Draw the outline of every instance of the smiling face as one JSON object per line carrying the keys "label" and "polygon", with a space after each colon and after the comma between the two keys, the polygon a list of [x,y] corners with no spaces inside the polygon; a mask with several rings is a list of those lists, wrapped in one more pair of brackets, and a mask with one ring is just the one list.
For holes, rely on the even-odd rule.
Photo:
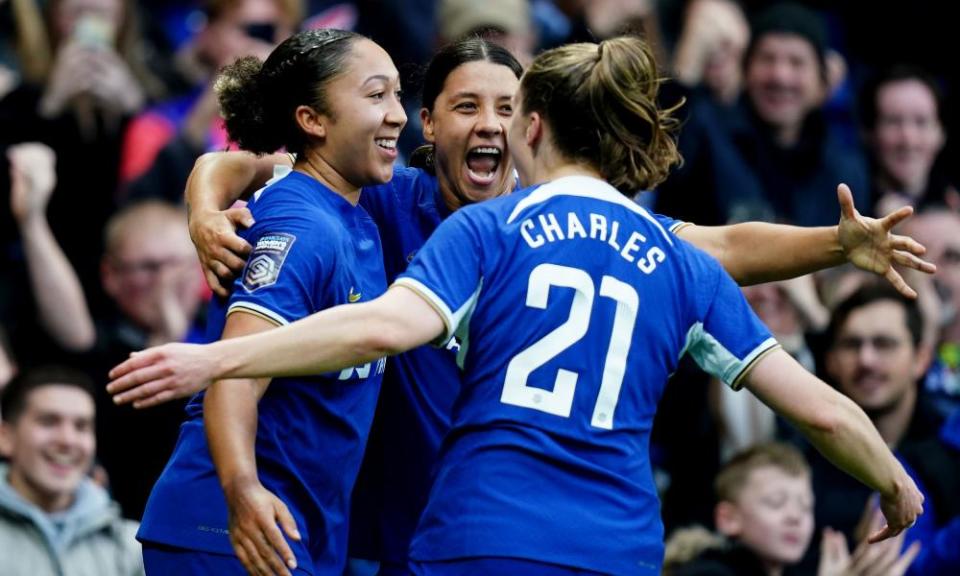
{"label": "smiling face", "polygon": [[896,301],[883,299],[875,301],[853,310],[839,329],[826,358],[826,368],[829,375],[837,384],[841,392],[848,396],[866,412],[871,415],[887,413],[916,394],[916,381],[922,375],[925,363],[914,345],[907,323],[904,306]]}
{"label": "smiling face", "polygon": [[809,112],[821,104],[825,94],[825,86],[821,73],[819,59],[813,46],[801,36],[787,33],[768,33],[758,40],[746,66],[745,88],[758,115],[764,122],[777,129],[795,130],[801,125]]}
{"label": "smiling face", "polygon": [[939,118],[936,98],[927,85],[916,79],[905,79],[884,84],[876,93],[876,106],[877,116],[872,141],[879,166],[892,184],[905,192],[919,194],[923,193],[936,157],[944,145],[945,137]]}
{"label": "smiling face", "polygon": [[735,538],[760,557],[764,564],[782,566],[796,563],[801,559],[809,544],[814,529],[813,508],[813,495],[809,474],[792,475],[775,466],[769,465],[759,467],[749,472],[735,502],[723,503],[728,508],[722,518],[718,520],[718,529],[726,535]]}
{"label": "smiling face", "polygon": [[388,54],[378,45],[366,39],[359,39],[352,44],[351,52],[346,61],[347,69],[324,86],[328,111],[320,116],[319,121],[322,125],[322,137],[310,153],[318,154],[341,178],[355,187],[388,182],[392,176],[394,163],[397,158],[397,140],[407,118],[400,101],[400,85],[399,74]]}
{"label": "smiling face", "polygon": [[95,448],[93,399],[87,391],[74,386],[55,384],[48,384],[29,391],[23,412],[13,421],[0,424],[0,439],[3,453],[10,458],[9,483],[26,500],[49,512],[61,510],[71,505],[76,490],[92,464]]}
{"label": "smiling face", "polygon": [[424,139],[434,144],[436,169],[441,191],[448,206],[452,209],[507,193],[513,188],[514,177],[507,144],[507,133],[513,114],[513,96],[520,82],[510,67],[485,61],[473,61],[458,66],[447,77],[432,109],[421,111]]}

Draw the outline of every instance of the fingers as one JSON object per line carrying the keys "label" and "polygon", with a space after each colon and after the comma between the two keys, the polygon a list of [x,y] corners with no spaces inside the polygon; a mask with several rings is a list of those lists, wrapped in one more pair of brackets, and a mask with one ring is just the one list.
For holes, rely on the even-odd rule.
{"label": "fingers", "polygon": [[222,250],[219,253],[219,262],[222,266],[222,270],[218,270],[218,275],[222,278],[229,277],[231,280],[242,272],[246,264],[246,257],[241,257],[232,251]]}
{"label": "fingers", "polygon": [[301,537],[293,517],[286,505],[279,499],[275,499],[275,508],[277,520],[284,532],[294,540],[299,541]]}
{"label": "fingers", "polygon": [[853,199],[852,194],[849,188],[846,184],[840,184],[837,189],[838,201],[840,205],[842,217],[849,219],[856,219],[857,213]]}
{"label": "fingers", "polygon": [[891,235],[891,245],[894,249],[907,251],[918,256],[923,255],[926,251],[926,247],[909,236],[895,235]]}
{"label": "fingers", "polygon": [[288,564],[292,563],[291,567],[295,567],[296,563],[293,554],[276,525],[263,526],[264,529],[255,540],[260,558],[264,559],[269,568],[268,574],[277,574],[289,576]]}
{"label": "fingers", "polygon": [[891,265],[883,276],[893,285],[895,289],[907,298],[916,299],[917,295],[916,291],[907,284],[899,273]]}
{"label": "fingers", "polygon": [[236,208],[231,208],[225,211],[226,216],[235,227],[241,227],[248,228],[252,226],[255,222],[249,209],[245,207],[238,207]]}
{"label": "fingers", "polygon": [[[244,239],[234,233],[225,233],[220,235],[219,241],[222,243],[222,248],[227,250],[233,254],[241,256],[245,258],[250,252],[252,248]],[[243,263],[242,261],[240,266],[241,268]]]}
{"label": "fingers", "polygon": [[[140,385],[130,389],[122,393],[114,395],[113,400],[115,404],[120,405],[138,401],[144,401],[147,399],[172,388],[175,384],[173,378],[167,377],[159,377],[156,379],[151,379]],[[157,372],[161,374],[166,374],[165,370]]]}
{"label": "fingers", "polygon": [[936,266],[929,262],[925,261],[909,252],[901,251],[894,251],[892,255],[894,262],[898,265],[914,269],[926,273],[931,274],[936,271]]}
{"label": "fingers", "polygon": [[886,523],[882,529],[873,533],[867,538],[867,542],[871,544],[875,544],[896,536],[903,530],[901,529],[895,529]]}
{"label": "fingers", "polygon": [[907,571],[914,560],[915,560],[921,549],[921,545],[920,541],[914,541],[908,548],[904,554],[892,565],[887,575],[888,576],[903,576]]}
{"label": "fingers", "polygon": [[[243,534],[234,537],[235,542],[234,547],[241,562],[249,573],[257,575],[270,575],[278,573],[289,576],[289,572],[280,564],[281,572],[274,572],[271,568],[268,562],[260,553],[260,551],[253,539]],[[241,549],[243,553],[241,558]]]}
{"label": "fingers", "polygon": [[[261,548],[261,554],[268,558],[276,569],[277,566],[284,570],[288,567],[292,569],[296,567],[296,560],[293,553],[276,523],[274,517],[266,521],[262,527]],[[275,511],[279,511],[278,507]]]}
{"label": "fingers", "polygon": [[109,378],[114,381],[107,385],[107,390],[112,394],[123,391],[150,379],[151,378],[142,379],[146,375],[155,373],[136,373],[140,369],[149,367],[157,369],[154,365],[160,361],[162,357],[160,351],[156,349],[149,349],[144,351],[131,354],[130,358],[112,369],[109,373]]}
{"label": "fingers", "polygon": [[152,407],[171,401],[181,396],[177,394],[172,390],[168,389],[142,400],[132,402],[135,409],[144,409]]}
{"label": "fingers", "polygon": [[881,223],[885,230],[889,231],[898,224],[909,217],[913,214],[913,208],[910,206],[904,206],[881,219]]}
{"label": "fingers", "polygon": [[208,268],[204,267],[203,272],[207,283],[211,290],[221,298],[225,298],[229,296],[229,292],[220,282],[216,273]]}

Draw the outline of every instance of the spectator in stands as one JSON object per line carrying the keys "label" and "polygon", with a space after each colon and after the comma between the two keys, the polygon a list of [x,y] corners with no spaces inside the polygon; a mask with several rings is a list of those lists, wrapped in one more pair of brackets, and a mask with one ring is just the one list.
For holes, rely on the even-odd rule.
{"label": "spectator in stands", "polygon": [[931,207],[921,212],[907,229],[927,245],[927,255],[939,268],[932,280],[935,288],[929,296],[940,305],[933,307],[932,321],[936,323],[931,343],[935,348],[933,364],[924,380],[924,391],[932,397],[944,414],[960,409],[960,213],[941,207]]}
{"label": "spectator in stands", "polygon": [[678,81],[685,86],[705,89],[710,97],[725,105],[734,105],[741,95],[743,79],[742,61],[750,38],[750,27],[738,3],[732,0],[693,0],[686,8],[683,26],[674,54],[674,73]]}
{"label": "spectator in stands", "polygon": [[10,576],[134,576],[144,574],[139,545],[135,539],[136,523],[122,519],[118,507],[104,490],[87,477],[93,462],[96,443],[94,433],[95,409],[93,383],[82,374],[63,369],[45,368],[25,372],[12,381],[1,395],[0,452],[10,460],[0,465],[0,551],[0,573]]}
{"label": "spectator in stands", "polygon": [[838,181],[850,185],[858,206],[867,206],[867,171],[860,151],[846,146],[833,134],[821,111],[828,91],[825,28],[816,14],[796,3],[778,3],[764,10],[754,22],[744,66],[744,96],[733,110],[709,98],[691,98],[689,119],[679,140],[686,164],[659,189],[657,211],[700,224],[716,224],[753,219],[777,220],[802,225],[825,225],[836,219],[835,208],[828,202]]}
{"label": "spectator in stands", "polygon": [[125,134],[120,168],[122,181],[129,185],[126,194],[129,199],[158,198],[180,203],[187,177],[196,159],[204,152],[227,147],[227,141],[213,87],[214,76],[218,70],[242,56],[253,55],[264,59],[278,43],[292,35],[303,18],[302,0],[204,0],[207,23],[194,40],[181,51],[177,60],[185,75],[193,80],[195,88],[186,95],[153,106],[133,120]]}
{"label": "spectator in stands", "polygon": [[[715,509],[715,526],[723,538],[718,538],[701,529],[686,529],[678,531],[667,544],[665,571],[670,576],[778,576],[791,566],[798,563],[809,546],[814,529],[813,506],[814,498],[809,467],[801,452],[787,443],[759,444],[736,455],[721,469],[715,480],[717,503]],[[904,535],[876,544],[862,543],[851,557],[842,536],[831,531],[826,541],[832,547],[816,572],[818,576],[865,576],[869,574],[901,576],[919,552],[919,545],[914,544],[907,553],[899,554]]]}
{"label": "spectator in stands", "polygon": [[[35,294],[40,322],[60,346],[76,353],[78,362],[94,381],[102,381],[111,365],[150,344],[173,341],[201,341],[202,329],[197,320],[202,316],[203,278],[185,226],[185,213],[181,208],[158,201],[148,201],[125,208],[110,220],[105,231],[107,250],[102,262],[103,287],[115,304],[115,313],[94,320],[74,271],[54,237],[44,216],[54,179],[52,155],[35,145],[18,147],[12,154],[19,169],[15,174],[12,201],[21,233],[30,280]],[[114,405],[101,387],[97,391],[100,458],[111,479],[113,492],[128,517],[139,518],[150,490],[172,450],[182,416],[182,403],[173,403],[154,412],[133,414],[132,410]]]}
{"label": "spectator in stands", "polygon": [[[6,198],[8,166],[5,150],[11,145],[24,142],[41,142],[51,147],[57,154],[57,187],[50,201],[48,216],[51,228],[81,280],[93,308],[98,310],[105,302],[96,272],[102,251],[99,232],[114,210],[121,136],[129,118],[140,110],[148,97],[159,95],[163,89],[142,63],[143,46],[136,24],[133,1],[121,0],[52,0],[46,4],[53,63],[45,83],[24,82],[0,102],[0,196]],[[5,201],[0,206],[0,283],[11,297],[3,302],[12,309],[3,315],[18,357],[24,364],[49,361],[49,343],[31,332],[34,320],[20,240]]]}
{"label": "spectator in stands", "polygon": [[876,211],[882,212],[905,205],[918,206],[935,203],[946,203],[955,210],[960,210],[960,194],[948,180],[942,167],[936,163],[946,142],[943,111],[943,98],[936,80],[918,68],[894,67],[882,72],[868,82],[862,90],[862,113],[865,135],[873,157],[873,192]]}
{"label": "spectator in stands", "polygon": [[[955,489],[960,483],[960,451],[946,443],[941,436],[945,421],[925,395],[919,393],[919,383],[929,365],[930,349],[922,344],[923,322],[917,303],[879,285],[865,285],[837,306],[831,319],[825,365],[826,374],[838,387],[867,413],[883,438],[894,450],[925,495],[925,516],[906,535],[906,542],[921,541],[921,551],[911,568],[911,575],[956,573],[960,568],[960,555],[956,543],[960,537],[960,493]],[[818,455],[811,453],[817,524],[834,528],[851,538],[871,494],[830,469],[832,465]]]}

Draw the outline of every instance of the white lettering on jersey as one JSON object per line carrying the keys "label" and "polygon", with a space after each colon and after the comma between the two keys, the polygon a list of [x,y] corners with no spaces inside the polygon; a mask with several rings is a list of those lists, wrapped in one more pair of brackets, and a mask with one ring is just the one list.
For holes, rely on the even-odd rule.
{"label": "white lettering on jersey", "polygon": [[[559,218],[553,213],[548,212],[522,221],[519,227],[521,236],[529,247],[536,249],[548,243],[579,238],[597,240],[606,244],[615,250],[629,263],[634,263],[641,272],[649,274],[656,270],[657,264],[665,260],[666,254],[660,247],[654,246],[647,249],[645,255],[638,259],[637,254],[641,252],[642,245],[648,241],[647,237],[638,231],[631,231],[625,244],[621,247],[618,241],[621,223],[615,220],[609,221],[605,216],[593,213],[589,213],[589,235],[579,216],[573,212],[568,212],[566,218]],[[562,221],[566,221],[566,229],[561,225]]]}
{"label": "white lettering on jersey", "polygon": [[359,366],[354,366],[343,369],[338,376],[338,380],[344,381],[353,378],[355,372],[358,379],[367,379],[370,375],[372,365],[375,365],[374,374],[378,375],[383,373],[385,371],[386,359],[385,357],[377,360],[373,363],[369,362]]}
{"label": "white lettering on jersey", "polygon": [[534,223],[528,219],[521,223],[520,230],[521,235],[531,248],[537,248],[543,245],[545,242],[542,236],[538,234],[536,237],[531,237],[529,231],[535,228]]}

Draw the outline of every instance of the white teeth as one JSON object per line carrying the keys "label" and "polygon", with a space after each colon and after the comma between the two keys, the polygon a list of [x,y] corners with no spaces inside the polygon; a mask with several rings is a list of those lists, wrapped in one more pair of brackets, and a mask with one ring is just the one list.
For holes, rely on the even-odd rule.
{"label": "white teeth", "polygon": [[475,153],[489,154],[496,155],[500,155],[502,151],[497,148],[493,147],[478,147],[470,150],[470,152]]}
{"label": "white teeth", "polygon": [[468,168],[468,171],[475,176],[482,179],[487,179],[492,177],[494,173],[493,171],[487,172],[477,172],[473,170]]}
{"label": "white teeth", "polygon": [[396,140],[388,139],[375,139],[375,142],[378,146],[389,149],[396,149]]}
{"label": "white teeth", "polygon": [[66,455],[54,454],[49,456],[50,460],[54,462],[55,464],[65,466],[69,466],[74,464],[76,459],[71,455]]}

